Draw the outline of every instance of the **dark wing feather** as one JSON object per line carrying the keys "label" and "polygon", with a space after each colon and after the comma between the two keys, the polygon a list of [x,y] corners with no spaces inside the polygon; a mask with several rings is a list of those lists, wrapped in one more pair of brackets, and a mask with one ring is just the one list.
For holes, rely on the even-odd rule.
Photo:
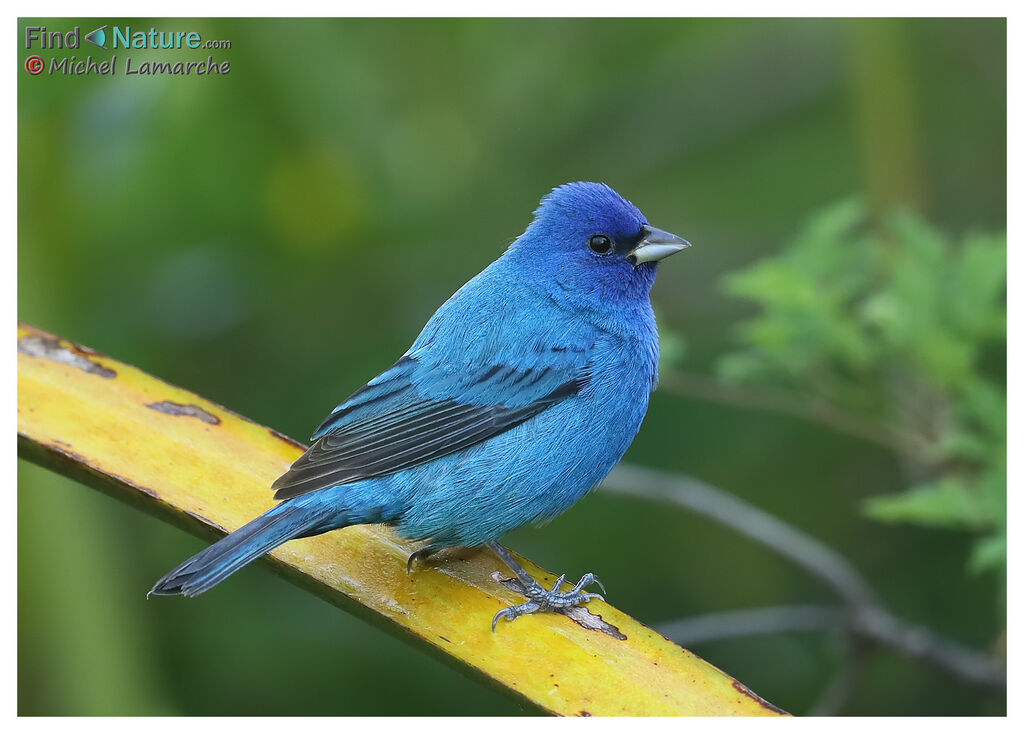
{"label": "dark wing feather", "polygon": [[466,394],[474,396],[506,397],[505,401],[488,400],[487,405],[453,398],[426,397],[414,380],[419,365],[408,356],[349,398],[324,423],[314,435],[315,443],[272,485],[276,499],[286,499],[333,486],[391,474],[460,451],[510,429],[584,388],[588,379],[586,370],[574,370],[576,377],[549,368],[517,370],[500,365],[462,372],[458,380]]}

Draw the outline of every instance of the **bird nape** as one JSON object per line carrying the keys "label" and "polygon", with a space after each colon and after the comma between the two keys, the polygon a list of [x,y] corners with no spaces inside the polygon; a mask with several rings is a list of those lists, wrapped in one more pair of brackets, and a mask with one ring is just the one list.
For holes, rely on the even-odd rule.
{"label": "bird nape", "polygon": [[560,186],[543,198],[525,232],[496,260],[456,292],[432,316],[407,353],[338,406],[314,433],[312,446],[272,485],[281,503],[170,571],[154,585],[151,594],[199,595],[251,561],[287,541],[357,524],[385,523],[407,539],[427,541],[408,563],[444,547],[488,545],[512,569],[526,593],[527,601],[500,611],[491,624],[534,612],[562,610],[601,596],[583,590],[598,578],[588,573],[569,591],[542,588],[497,541],[507,531],[557,516],[599,483],[619,461],[641,425],[657,377],[658,337],[649,295],[659,261],[689,246],[686,240],[651,226],[640,211],[605,184],[578,182]]}

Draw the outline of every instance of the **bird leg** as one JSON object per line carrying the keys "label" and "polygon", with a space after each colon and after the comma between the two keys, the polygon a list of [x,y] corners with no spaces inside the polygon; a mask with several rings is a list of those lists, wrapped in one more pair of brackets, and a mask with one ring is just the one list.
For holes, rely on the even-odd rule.
{"label": "bird leg", "polygon": [[[566,592],[558,591],[566,579],[564,574],[558,577],[550,590],[546,589],[528,574],[507,549],[496,542],[489,542],[488,546],[514,573],[521,587],[521,593],[528,598],[526,602],[503,609],[496,614],[492,621],[492,632],[501,618],[511,621],[521,616],[542,611],[564,612],[573,607],[579,606],[595,598],[604,601],[603,595],[582,591],[586,585],[596,583],[604,593],[605,590],[599,579],[592,573],[586,573],[573,588]],[[494,578],[500,581],[500,575],[495,571]]]}

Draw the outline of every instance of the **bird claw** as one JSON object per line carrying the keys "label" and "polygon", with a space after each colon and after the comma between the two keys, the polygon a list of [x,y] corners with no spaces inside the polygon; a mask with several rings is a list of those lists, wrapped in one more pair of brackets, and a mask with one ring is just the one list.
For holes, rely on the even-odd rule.
{"label": "bird claw", "polygon": [[496,614],[492,620],[492,632],[494,632],[499,619],[503,618],[511,622],[518,617],[536,612],[541,610],[541,606],[536,602],[532,601],[528,601],[521,604],[508,607],[501,610]]}
{"label": "bird claw", "polygon": [[[564,592],[558,591],[565,581],[565,574],[559,576],[549,591],[534,580],[528,586],[520,578],[515,586],[515,590],[527,597],[527,601],[520,604],[507,607],[499,611],[492,620],[492,633],[496,628],[498,621],[503,618],[510,622],[521,616],[545,611],[565,613],[570,609],[584,604],[594,599],[604,601],[604,595],[582,591],[590,583],[596,583],[604,593],[604,587],[594,574],[587,572],[571,590]],[[506,584],[500,573],[496,572],[491,575],[497,581],[511,587],[513,580]]]}
{"label": "bird claw", "polygon": [[600,588],[602,593],[606,594],[607,593],[605,588],[599,577],[592,573],[586,573],[580,580],[574,589],[574,591],[579,591],[591,584],[595,584]]}
{"label": "bird claw", "polygon": [[437,549],[427,546],[414,552],[408,557],[406,570],[407,574],[412,572],[415,563],[426,560],[437,552]]}

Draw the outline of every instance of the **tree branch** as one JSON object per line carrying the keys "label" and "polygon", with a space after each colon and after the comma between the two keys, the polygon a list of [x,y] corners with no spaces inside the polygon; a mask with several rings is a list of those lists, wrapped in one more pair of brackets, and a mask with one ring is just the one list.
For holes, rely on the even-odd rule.
{"label": "tree branch", "polygon": [[929,463],[933,454],[931,443],[925,438],[871,418],[848,412],[823,399],[798,394],[792,391],[766,387],[750,387],[726,383],[701,375],[676,369],[664,369],[660,374],[659,387],[682,397],[735,406],[746,409],[753,408],[788,414],[850,436],[881,446],[922,464]]}
{"label": "tree branch", "polygon": [[698,616],[667,623],[659,627],[669,638],[692,645],[716,639],[799,630],[843,627],[860,640],[890,648],[908,657],[928,664],[966,683],[997,689],[1006,687],[1006,668],[993,658],[954,641],[946,639],[924,627],[900,620],[879,603],[873,590],[856,568],[837,552],[800,530],[733,495],[699,480],[626,464],[619,464],[601,486],[604,491],[668,503],[699,513],[756,541],[800,566],[831,588],[845,604],[840,608],[803,605],[737,611]]}
{"label": "tree branch", "polygon": [[683,644],[698,645],[713,641],[754,636],[770,635],[786,632],[817,630],[830,627],[841,628],[845,625],[842,609],[817,605],[788,605],[719,612],[693,616],[657,625],[656,629],[662,634]]}
{"label": "tree branch", "polygon": [[828,585],[846,602],[856,607],[874,602],[874,592],[856,569],[839,553],[793,526],[729,493],[694,478],[675,475],[657,470],[620,463],[609,475],[601,486],[605,491],[674,504],[706,516],[757,541],[797,564]]}

